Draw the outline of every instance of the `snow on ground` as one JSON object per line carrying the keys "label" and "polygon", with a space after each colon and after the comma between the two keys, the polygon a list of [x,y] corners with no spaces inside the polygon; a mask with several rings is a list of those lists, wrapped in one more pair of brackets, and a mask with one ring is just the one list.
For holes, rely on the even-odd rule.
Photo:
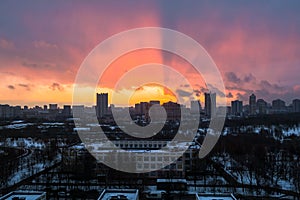
{"label": "snow on ground", "polygon": [[5,144],[6,146],[15,147],[32,148],[34,148],[41,149],[46,147],[46,144],[44,142],[30,138],[17,138],[19,139],[13,138],[15,139],[10,138],[6,138]]}
{"label": "snow on ground", "polygon": [[5,129],[22,129],[27,127],[28,126],[33,125],[33,123],[19,123],[15,124],[16,123],[4,126]]}
{"label": "snow on ground", "polygon": [[277,184],[283,189],[294,191],[295,189],[294,185],[290,183],[290,181],[280,179],[277,183]]}
{"label": "snow on ground", "polygon": [[286,136],[296,135],[300,136],[300,127],[289,127],[291,128],[283,129],[282,132],[285,137]]}
{"label": "snow on ground", "polygon": [[40,172],[46,168],[51,166],[55,164],[60,161],[61,157],[60,155],[57,155],[54,159],[50,161],[46,161],[46,163],[45,164],[41,163],[37,163],[31,166],[27,167],[23,168],[25,169],[20,170],[12,175],[11,176],[8,180],[7,182],[8,186],[14,185],[15,184],[39,172]]}

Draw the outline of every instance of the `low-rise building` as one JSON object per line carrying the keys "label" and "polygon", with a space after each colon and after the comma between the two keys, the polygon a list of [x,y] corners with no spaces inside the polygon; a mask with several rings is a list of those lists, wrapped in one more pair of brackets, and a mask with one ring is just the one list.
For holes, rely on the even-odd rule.
{"label": "low-rise building", "polygon": [[14,191],[7,194],[2,197],[0,197],[0,200],[46,200],[46,194],[45,192],[35,191]]}
{"label": "low-rise building", "polygon": [[233,194],[203,194],[200,193],[196,194],[196,200],[237,200]]}
{"label": "low-rise building", "polygon": [[138,200],[139,198],[139,191],[136,189],[105,189],[100,195],[98,199],[99,200]]}

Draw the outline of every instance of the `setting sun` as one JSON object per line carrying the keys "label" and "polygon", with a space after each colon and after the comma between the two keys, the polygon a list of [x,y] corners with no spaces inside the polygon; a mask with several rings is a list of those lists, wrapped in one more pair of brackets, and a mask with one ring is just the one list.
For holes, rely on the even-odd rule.
{"label": "setting sun", "polygon": [[159,100],[161,104],[171,101],[173,102],[177,102],[177,99],[175,94],[169,89],[160,85],[156,84],[147,84],[143,86],[142,86],[135,90],[134,94],[130,97],[129,104],[132,105],[133,105],[140,102],[148,102],[152,100]]}

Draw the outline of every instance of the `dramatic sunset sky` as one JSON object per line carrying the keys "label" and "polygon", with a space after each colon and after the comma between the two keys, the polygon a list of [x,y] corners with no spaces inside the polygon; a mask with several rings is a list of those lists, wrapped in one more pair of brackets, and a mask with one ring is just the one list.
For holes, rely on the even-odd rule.
{"label": "dramatic sunset sky", "polygon": [[[273,99],[280,98],[284,100],[289,104],[293,98],[300,98],[300,1],[280,0],[264,1],[260,0],[242,1],[216,1],[212,0],[202,1],[176,1],[172,0],[158,1],[148,1],[144,0],[134,1],[30,1],[10,1],[0,1],[0,104],[21,105],[41,105],[50,103],[71,104],[72,100],[73,85],[77,71],[85,58],[94,47],[107,38],[122,31],[134,28],[145,27],[162,27],[177,30],[193,38],[205,48],[217,65],[223,78],[226,89],[226,95],[229,101],[239,99],[248,102],[248,98],[251,93],[255,93],[258,98],[262,98],[269,102]],[[176,69],[192,80],[195,88],[195,99],[201,96],[204,91],[201,85],[202,79],[193,74],[188,63],[172,55],[164,56],[162,52],[147,50],[135,54],[123,56],[114,63],[111,71],[107,70],[107,77],[102,81],[107,91],[111,89],[113,83],[127,70],[136,65],[152,62],[174,65]],[[157,93],[161,92],[171,96],[171,92],[166,89],[159,91],[159,87],[145,86],[142,90],[151,92],[155,87]],[[185,85],[175,91],[185,95]]]}

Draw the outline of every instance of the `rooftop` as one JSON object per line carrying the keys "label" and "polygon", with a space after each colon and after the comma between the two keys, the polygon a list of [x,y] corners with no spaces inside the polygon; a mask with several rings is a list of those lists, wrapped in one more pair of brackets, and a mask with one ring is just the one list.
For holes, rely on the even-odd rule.
{"label": "rooftop", "polygon": [[15,191],[11,192],[2,197],[0,197],[0,200],[39,200],[46,199],[46,194],[45,192],[31,191]]}
{"label": "rooftop", "polygon": [[236,199],[233,194],[196,194],[196,199],[199,200],[236,200]]}
{"label": "rooftop", "polygon": [[138,190],[136,189],[105,189],[101,194],[98,200],[119,200],[117,199],[124,200],[137,200],[138,198]]}

